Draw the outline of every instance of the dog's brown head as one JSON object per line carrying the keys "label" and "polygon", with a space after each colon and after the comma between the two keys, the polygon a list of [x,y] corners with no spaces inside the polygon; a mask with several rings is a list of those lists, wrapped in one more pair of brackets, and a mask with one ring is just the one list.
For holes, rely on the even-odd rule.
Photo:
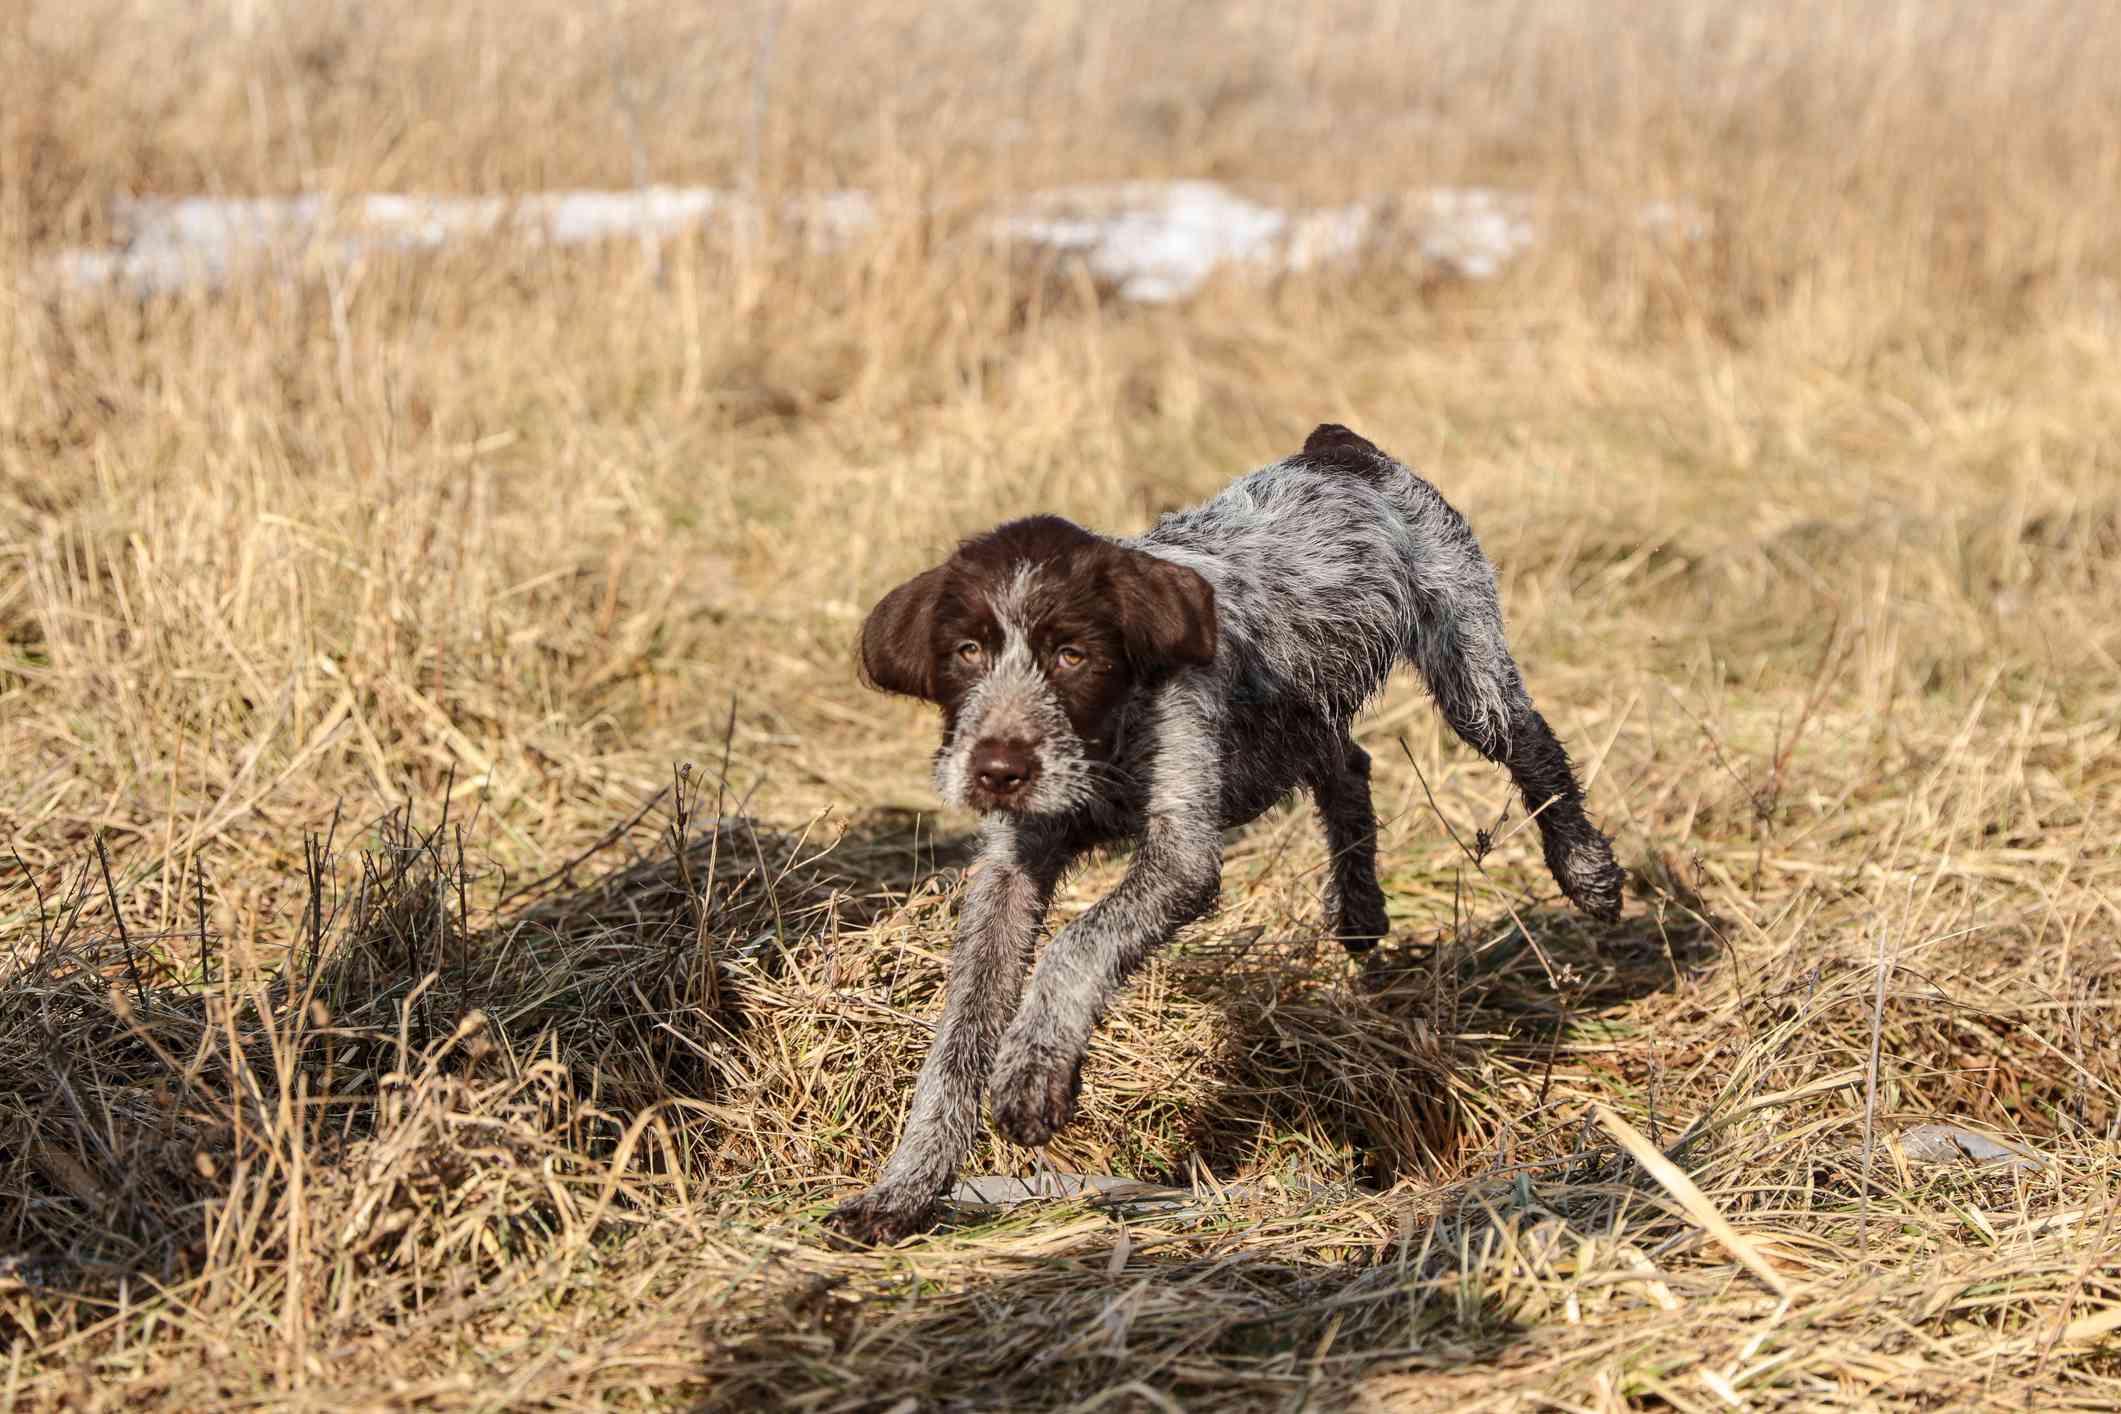
{"label": "dog's brown head", "polygon": [[1101,538],[1057,516],[1016,520],[963,544],[949,560],[891,591],[871,612],[861,632],[861,661],[865,679],[879,689],[937,702],[944,710],[944,739],[935,766],[938,788],[949,802],[984,811],[1059,813],[1080,804],[1093,792],[1099,768],[1111,759],[1125,703],[1137,688],[1176,669],[1211,663],[1217,646],[1214,594],[1209,582],[1189,568]]}

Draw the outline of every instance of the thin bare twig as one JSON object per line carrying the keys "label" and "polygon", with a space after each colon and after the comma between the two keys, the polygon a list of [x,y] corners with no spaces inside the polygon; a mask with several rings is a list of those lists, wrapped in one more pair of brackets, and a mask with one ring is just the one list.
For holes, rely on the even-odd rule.
{"label": "thin bare twig", "polygon": [[11,847],[10,854],[29,884],[36,904],[39,927],[39,946],[50,946],[50,931],[45,899],[38,881],[34,873],[22,858],[18,850]]}
{"label": "thin bare twig", "polygon": [[1877,1092],[1882,1050],[1882,1025],[1888,973],[1887,935],[1885,922],[1880,920],[1877,927],[1875,994],[1870,1024],[1870,1043],[1865,1079],[1865,1103],[1859,1203],[1859,1246],[1866,1260],[1869,1255],[1869,1222],[1871,1171],[1874,1151]]}
{"label": "thin bare twig", "polygon": [[556,882],[564,882],[574,870],[630,833],[659,805],[670,792],[669,786],[657,790],[627,819],[609,830],[590,845],[554,870],[502,895],[497,906],[503,908]]}
{"label": "thin bare twig", "polygon": [[138,968],[133,945],[126,927],[112,877],[104,835],[99,831],[95,839],[97,854],[101,865],[102,875],[112,915],[124,953],[127,971],[139,1003],[144,1009],[145,1005],[144,986]]}
{"label": "thin bare twig", "polygon": [[786,0],[773,0],[761,30],[753,62],[750,111],[745,134],[745,170],[748,189],[755,194],[761,186],[763,135],[767,112],[770,74],[779,31],[786,12]]}
{"label": "thin bare twig", "polygon": [[[1495,882],[1485,869],[1482,857],[1466,846],[1438,805],[1425,777],[1402,735],[1397,740],[1413,769],[1432,808],[1450,836],[1484,879]],[[1541,964],[1551,988],[1558,994],[1563,992],[1564,982],[1545,950],[1498,884],[1498,894],[1511,918]]]}

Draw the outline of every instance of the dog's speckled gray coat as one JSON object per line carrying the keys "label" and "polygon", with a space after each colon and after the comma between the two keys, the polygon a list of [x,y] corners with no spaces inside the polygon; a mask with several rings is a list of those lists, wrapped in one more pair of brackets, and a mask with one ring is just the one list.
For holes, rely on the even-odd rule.
{"label": "dog's speckled gray coat", "polygon": [[[1036,813],[989,813],[983,825],[984,847],[963,907],[944,1016],[919,1081],[901,1141],[874,1187],[836,1212],[837,1225],[868,1239],[893,1239],[920,1225],[975,1139],[980,1092],[990,1089],[996,1129],[1021,1144],[1041,1145],[1069,1119],[1090,1034],[1120,989],[1156,946],[1213,906],[1219,887],[1222,829],[1248,822],[1300,786],[1312,792],[1329,842],[1328,926],[1353,951],[1371,946],[1389,930],[1376,870],[1368,755],[1350,737],[1351,721],[1403,659],[1418,668],[1451,726],[1482,754],[1506,766],[1538,819],[1548,866],[1571,900],[1601,918],[1617,914],[1623,877],[1605,838],[1586,817],[1567,756],[1530,700],[1507,646],[1493,572],[1463,518],[1425,481],[1347,429],[1324,425],[1298,455],[1248,475],[1202,506],[1169,515],[1145,535],[1116,543],[1193,569],[1213,587],[1217,644],[1212,662],[1148,681],[1122,704],[1110,762],[1092,765],[1053,705],[1027,649],[1028,631],[1001,615],[1010,644],[938,753],[937,779],[947,798],[965,803],[966,758],[996,712],[1036,724],[1042,784]],[[1123,882],[1052,940],[1022,995],[1043,917],[1058,879],[1085,850],[1130,839],[1137,848]],[[1019,602],[1036,567],[1026,567],[1011,591]]]}

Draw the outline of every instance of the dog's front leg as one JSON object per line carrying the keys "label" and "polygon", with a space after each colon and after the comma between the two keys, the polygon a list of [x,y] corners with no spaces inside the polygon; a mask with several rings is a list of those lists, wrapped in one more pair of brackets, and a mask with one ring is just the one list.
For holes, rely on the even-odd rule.
{"label": "dog's front leg", "polygon": [[944,1012],[922,1069],[901,1139],[873,1188],[836,1209],[829,1222],[850,1235],[869,1242],[892,1242],[921,1226],[972,1144],[978,1123],[979,1101],[1003,1030],[1015,1010],[1038,932],[1065,859],[1055,851],[1034,847],[1005,824],[989,825],[986,847],[962,905]]}
{"label": "dog's front leg", "polygon": [[1159,705],[1146,827],[1127,873],[1115,889],[1057,935],[1047,947],[1024,1001],[1002,1040],[991,1089],[994,1124],[1002,1135],[1026,1147],[1044,1145],[1073,1115],[1084,1057],[1092,1032],[1131,975],[1182,926],[1212,909],[1219,889],[1222,855],[1219,822],[1220,773],[1213,735],[1190,692],[1174,688]]}

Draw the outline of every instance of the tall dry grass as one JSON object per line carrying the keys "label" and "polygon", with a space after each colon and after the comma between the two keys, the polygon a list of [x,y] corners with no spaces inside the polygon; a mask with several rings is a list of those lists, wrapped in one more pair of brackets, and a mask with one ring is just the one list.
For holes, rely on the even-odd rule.
{"label": "tall dry grass", "polygon": [[[8,1400],[28,1406],[575,1407],[2111,1407],[2121,1391],[2115,1344],[2121,749],[2121,377],[2121,19],[2091,6],[1743,4],[924,6],[165,3],[18,6],[0,25],[0,763],[0,1292]],[[1516,644],[1641,887],[1612,931],[1558,912],[1521,833],[1471,859],[1507,792],[1402,685],[1370,717],[1399,947],[1361,986],[1316,938],[1320,845],[1294,808],[1233,839],[1223,909],[1154,968],[1102,1031],[1058,1166],[1237,1192],[1196,1212],[1024,1207],[879,1255],[828,1251],[815,1221],[889,1146],[936,1000],[967,821],[932,809],[923,713],[858,691],[846,645],[873,595],[980,522],[1036,506],[1123,530],[1282,453],[1324,417],[1352,423],[1432,475],[1501,564]],[[60,244],[114,240],[118,194],[516,190],[644,181],[875,192],[885,219],[855,247],[825,253],[786,233],[544,253],[504,244],[261,277],[153,302],[53,290],[33,273]],[[1320,203],[1453,182],[1529,188],[1547,213],[1541,246],[1494,285],[1454,285],[1401,254],[1144,309],[978,239],[982,208],[1060,181],[1194,175]],[[1939,1118],[2022,1142],[2038,1168],[1916,1163],[1899,1136]],[[1706,238],[1675,242],[1628,219],[1660,197],[1707,212]],[[1602,1103],[1689,1174],[1697,1206],[1630,1156]],[[1115,877],[1107,863],[1069,887],[1064,916]],[[1024,1174],[1030,1158],[993,1146],[975,1168]]]}

